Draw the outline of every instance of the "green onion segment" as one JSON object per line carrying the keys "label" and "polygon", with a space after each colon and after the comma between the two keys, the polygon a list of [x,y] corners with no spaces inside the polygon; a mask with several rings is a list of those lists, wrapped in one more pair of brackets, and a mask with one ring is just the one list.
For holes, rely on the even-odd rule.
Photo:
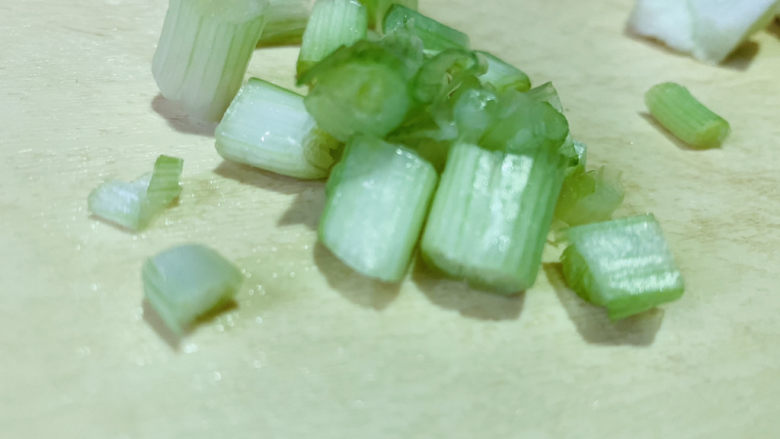
{"label": "green onion segment", "polygon": [[193,118],[215,122],[219,120],[240,87],[251,55],[263,30],[267,0],[170,0],[161,36],[153,60],[152,68],[154,77],[163,96],[168,99],[179,103]]}
{"label": "green onion segment", "polygon": [[645,93],[645,101],[651,115],[665,128],[681,140],[696,149],[719,148],[731,130],[727,121],[710,110],[701,103],[684,87],[678,84],[670,82],[665,82],[654,86]]}
{"label": "green onion segment", "polygon": [[327,176],[340,143],[318,128],[304,106],[303,97],[294,92],[274,85],[261,79],[250,78],[233,101],[216,129],[216,149],[223,158],[263,169],[280,174],[305,179],[319,179]]}
{"label": "green onion segment", "polygon": [[153,218],[172,203],[179,196],[181,189],[179,180],[184,162],[178,158],[161,155],[156,161],[152,173],[144,175],[129,183],[115,180],[104,183],[92,191],[88,197],[88,208],[90,212],[98,217],[126,228],[133,231],[139,231],[146,227]]}
{"label": "green onion segment", "polygon": [[433,167],[414,152],[404,147],[366,136],[355,136],[348,143],[341,160],[333,170],[327,184],[327,202],[320,222],[319,235],[324,245],[349,267],[366,276],[389,282],[400,281],[405,274],[424,222],[437,179],[437,174]]}
{"label": "green onion segment", "polygon": [[146,298],[168,328],[177,335],[182,335],[199,317],[211,310],[217,308],[233,299],[243,281],[243,277],[239,269],[214,250],[198,244],[186,244],[163,251],[145,262],[142,269],[142,279]]}
{"label": "green onion segment", "polygon": [[562,255],[563,272],[567,283],[584,299],[594,304],[605,307],[610,317],[615,320],[634,315],[679,298],[684,292],[683,279],[674,261],[657,220],[651,214],[573,227],[566,232],[570,244]]}

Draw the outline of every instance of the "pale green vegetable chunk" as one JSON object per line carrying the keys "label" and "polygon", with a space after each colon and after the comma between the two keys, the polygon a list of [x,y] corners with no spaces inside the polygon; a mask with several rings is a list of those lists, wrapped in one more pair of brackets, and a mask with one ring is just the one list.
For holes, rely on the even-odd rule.
{"label": "pale green vegetable chunk", "polygon": [[216,129],[216,150],[225,159],[256,167],[280,174],[303,179],[317,179],[326,177],[334,160],[331,152],[339,148],[340,143],[319,129],[315,121],[306,110],[302,96],[263,80],[251,78],[242,88],[226,112],[222,120]]}
{"label": "pale green vegetable chunk", "polygon": [[659,224],[651,214],[573,227],[566,232],[570,243],[561,258],[565,278],[570,287],[588,302],[605,307],[611,319],[621,319],[650,309],[667,302],[680,298],[684,290],[683,279],[674,261]]}
{"label": "pale green vegetable chunk", "polygon": [[198,244],[186,244],[163,251],[145,262],[142,271],[142,278],[146,298],[168,328],[177,335],[181,335],[195,322],[198,317],[232,300],[244,279],[239,269],[214,250]]}
{"label": "pale green vegetable chunk", "polygon": [[265,14],[268,0],[170,0],[158,46],[153,58],[152,71],[161,93],[167,99],[178,102],[188,114],[196,119],[215,122],[219,120],[240,87],[250,59],[259,39],[265,23]]}

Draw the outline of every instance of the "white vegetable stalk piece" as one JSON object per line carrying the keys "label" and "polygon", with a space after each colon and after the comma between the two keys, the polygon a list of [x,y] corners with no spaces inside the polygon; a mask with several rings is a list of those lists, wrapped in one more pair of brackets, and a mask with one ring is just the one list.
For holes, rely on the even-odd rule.
{"label": "white vegetable stalk piece", "polygon": [[741,44],[757,31],[765,27],[769,22],[780,4],[779,0],[638,0],[629,20],[629,29],[639,35],[660,40],[671,48],[691,55],[700,60],[713,63],[720,63]]}
{"label": "white vegetable stalk piece", "polygon": [[161,155],[156,161],[152,173],[146,174],[131,182],[127,182],[115,180],[104,183],[92,191],[88,197],[88,207],[90,212],[103,219],[114,223],[131,230],[136,231],[145,228],[154,217],[172,203],[181,193],[180,178],[184,162],[178,158]]}
{"label": "white vegetable stalk piece", "polygon": [[326,177],[334,160],[330,151],[339,147],[340,143],[319,129],[315,121],[306,110],[302,96],[258,78],[250,78],[233,101],[216,129],[216,149],[223,158],[263,169],[280,174],[303,179],[317,179]]}
{"label": "white vegetable stalk piece", "polygon": [[242,83],[250,58],[263,30],[268,0],[170,0],[169,6],[156,52],[154,56],[152,69],[154,77],[163,96],[170,100],[179,102],[188,114],[197,119],[215,122],[219,120]]}

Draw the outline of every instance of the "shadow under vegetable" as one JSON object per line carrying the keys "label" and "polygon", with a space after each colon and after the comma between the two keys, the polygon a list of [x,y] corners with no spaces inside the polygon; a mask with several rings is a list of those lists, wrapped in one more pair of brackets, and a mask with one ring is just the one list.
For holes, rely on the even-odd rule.
{"label": "shadow under vegetable", "polygon": [[236,309],[238,305],[234,300],[230,300],[198,317],[189,329],[185,330],[181,335],[175,333],[168,328],[148,301],[145,298],[142,302],[143,318],[169,347],[175,351],[179,351],[182,338],[189,334],[200,325],[212,323],[222,313]]}
{"label": "shadow under vegetable", "polygon": [[188,116],[176,103],[168,100],[158,93],[151,102],[151,108],[165,119],[170,127],[179,132],[189,134],[204,136],[213,136],[217,123],[212,123],[192,120]]}
{"label": "shadow under vegetable", "polygon": [[346,299],[355,304],[365,308],[372,308],[378,311],[385,309],[398,295],[400,288],[400,284],[390,284],[368,278],[357,273],[334,256],[322,243],[318,242],[314,248],[314,260],[319,270],[326,278],[329,285]]}
{"label": "shadow under vegetable", "polygon": [[224,160],[213,172],[219,176],[262,189],[286,195],[297,195],[290,206],[284,213],[277,223],[278,226],[285,226],[301,224],[316,231],[325,202],[324,180],[301,180],[273,173],[256,168]]}
{"label": "shadow under vegetable", "polygon": [[648,346],[652,344],[658,331],[662,324],[664,312],[658,308],[630,317],[616,321],[611,320],[604,309],[592,305],[584,301],[566,285],[563,275],[561,263],[545,263],[543,267],[549,281],[560,301],[582,337],[587,343],[606,345],[623,345]]}
{"label": "shadow under vegetable", "polygon": [[699,149],[693,148],[689,145],[678,138],[657,121],[652,115],[646,112],[640,112],[639,115],[647,121],[656,129],[664,135],[669,141],[673,143],[679,148],[686,151],[700,151]]}
{"label": "shadow under vegetable", "polygon": [[524,293],[510,296],[497,294],[479,290],[470,286],[464,281],[459,281],[445,278],[443,274],[438,273],[425,265],[423,261],[418,258],[412,269],[412,279],[419,289],[432,303],[445,309],[456,311],[465,317],[480,320],[489,320],[493,321],[517,319],[521,313],[524,301]]}

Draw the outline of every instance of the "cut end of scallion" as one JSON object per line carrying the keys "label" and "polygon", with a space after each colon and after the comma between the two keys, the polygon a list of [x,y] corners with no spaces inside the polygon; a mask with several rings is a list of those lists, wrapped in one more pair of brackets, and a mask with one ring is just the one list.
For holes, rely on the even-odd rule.
{"label": "cut end of scallion", "polygon": [[316,121],[319,127],[337,139],[345,142],[354,134],[362,133],[382,138],[402,123],[412,103],[409,91],[404,64],[397,56],[377,43],[362,41],[355,45],[341,48],[313,68],[304,78],[312,83],[312,89],[304,99],[305,107]]}
{"label": "cut end of scallion", "polygon": [[667,82],[653,86],[645,95],[645,101],[651,115],[665,128],[678,138],[692,147],[698,149],[719,148],[731,130],[727,121],[710,110],[700,102],[684,87],[675,83]]}
{"label": "cut end of scallion", "polygon": [[243,277],[239,269],[214,250],[204,246],[195,244],[188,244],[169,249],[147,260],[142,268],[142,277],[146,298],[168,328],[177,335],[181,335],[195,322],[198,317],[232,300],[243,281]]}
{"label": "cut end of scallion", "polygon": [[617,320],[646,311],[664,303],[678,299],[684,292],[683,279],[675,264],[659,224],[651,214],[574,227],[567,230],[567,239],[571,242],[562,255],[563,272],[569,286],[587,301],[606,308],[611,319]]}
{"label": "cut end of scallion", "polygon": [[170,0],[168,10],[152,66],[154,77],[163,96],[178,103],[194,118],[214,122],[219,120],[240,86],[251,55],[256,46],[264,26],[267,0]]}

